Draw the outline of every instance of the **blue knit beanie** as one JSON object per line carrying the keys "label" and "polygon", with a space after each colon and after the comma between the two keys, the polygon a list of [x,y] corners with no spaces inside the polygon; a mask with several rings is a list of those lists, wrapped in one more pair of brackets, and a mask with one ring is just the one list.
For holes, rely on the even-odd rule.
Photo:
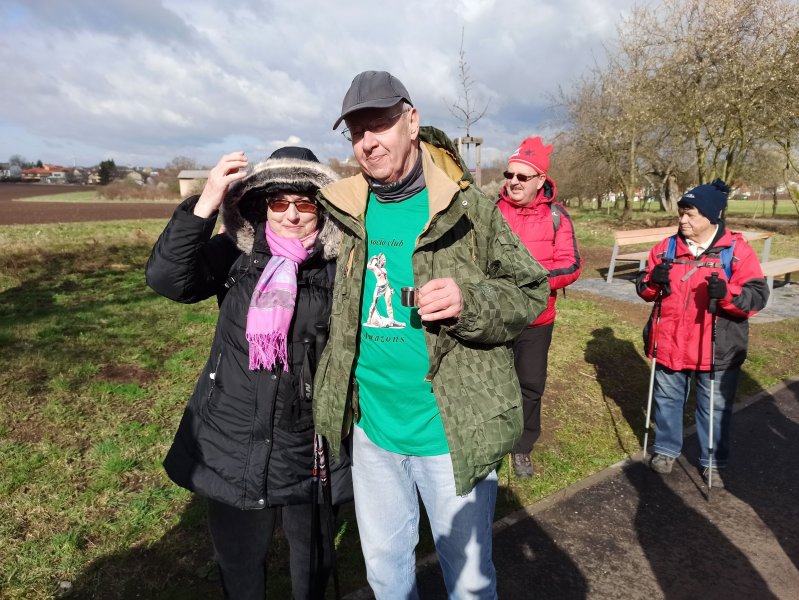
{"label": "blue knit beanie", "polygon": [[727,196],[730,190],[729,186],[722,179],[716,179],[711,183],[698,186],[686,192],[678,202],[678,206],[683,208],[693,206],[713,224],[718,224],[722,212],[727,205]]}

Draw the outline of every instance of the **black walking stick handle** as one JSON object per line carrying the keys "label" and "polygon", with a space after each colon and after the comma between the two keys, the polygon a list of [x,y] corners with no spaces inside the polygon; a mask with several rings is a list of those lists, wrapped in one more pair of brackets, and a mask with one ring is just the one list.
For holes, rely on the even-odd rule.
{"label": "black walking stick handle", "polygon": [[[708,312],[714,315],[717,313],[717,304],[718,300],[715,298],[709,298],[708,307]],[[711,277],[714,281],[718,279],[718,272],[712,272]]]}

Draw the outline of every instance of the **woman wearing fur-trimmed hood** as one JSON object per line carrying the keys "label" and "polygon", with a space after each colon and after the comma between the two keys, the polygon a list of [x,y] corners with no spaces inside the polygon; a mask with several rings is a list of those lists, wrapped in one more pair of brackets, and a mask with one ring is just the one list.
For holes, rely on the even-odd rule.
{"label": "woman wearing fur-trimmed hood", "polygon": [[[312,415],[312,385],[317,359],[326,339],[340,230],[313,198],[318,189],[338,178],[307,149],[286,146],[247,172],[247,157],[241,152],[225,155],[211,171],[202,194],[181,202],[156,244],[146,267],[147,282],[156,292],[178,302],[193,303],[216,295],[220,305],[216,332],[208,360],[186,408],[164,466],[173,482],[207,498],[210,530],[227,598],[263,598],[265,585],[264,566],[278,515],[290,544],[293,598],[323,598],[332,544],[325,521],[333,518],[331,511],[322,511],[312,519],[316,499],[321,497],[314,477],[314,427]],[[351,498],[348,459],[330,469],[333,505]],[[315,569],[310,560],[312,545],[318,543],[319,564]],[[212,235],[221,211],[225,232]]]}

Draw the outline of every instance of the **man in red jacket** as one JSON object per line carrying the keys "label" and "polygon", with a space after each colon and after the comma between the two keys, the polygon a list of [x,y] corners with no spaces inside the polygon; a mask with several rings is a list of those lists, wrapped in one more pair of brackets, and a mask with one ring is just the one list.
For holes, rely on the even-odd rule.
{"label": "man in red jacket", "polygon": [[[722,473],[728,462],[730,424],[734,399],[741,366],[746,357],[748,342],[748,318],[766,306],[769,293],[757,256],[740,233],[728,231],[719,216],[727,203],[728,186],[720,180],[688,190],[679,201],[679,229],[675,236],[662,241],[650,251],[647,269],[637,279],[638,296],[649,302],[657,302],[644,332],[647,353],[650,358],[656,340],[657,349],[653,398],[655,402],[655,441],[650,467],[658,473],[669,473],[681,451],[683,439],[683,413],[693,377],[696,385],[696,421],[703,480],[707,483],[709,473],[710,373],[713,368],[715,381],[713,404],[714,452],[712,457],[713,485],[723,487]],[[712,315],[708,309],[716,308],[716,327],[715,362],[712,358]]]}
{"label": "man in red jacket", "polygon": [[552,145],[544,146],[540,137],[526,138],[510,158],[504,175],[506,182],[500,193],[498,206],[511,228],[519,237],[535,259],[549,271],[550,294],[547,308],[541,314],[538,319],[518,336],[513,345],[516,371],[520,382],[523,400],[524,431],[512,454],[513,470],[519,478],[529,478],[535,473],[529,456],[541,430],[541,399],[546,383],[548,350],[551,343],[556,312],[555,307],[557,290],[568,286],[579,277],[582,265],[572,221],[563,205],[555,201],[556,185],[547,175]]}

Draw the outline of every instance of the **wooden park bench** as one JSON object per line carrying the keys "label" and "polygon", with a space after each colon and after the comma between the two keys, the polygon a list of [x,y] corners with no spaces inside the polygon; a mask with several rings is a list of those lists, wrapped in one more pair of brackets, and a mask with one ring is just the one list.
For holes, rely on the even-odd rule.
{"label": "wooden park bench", "polygon": [[[641,251],[619,254],[620,247],[638,245],[647,243],[651,245],[677,233],[677,226],[666,227],[632,230],[618,230],[613,233],[615,241],[607,276],[607,283],[612,282],[617,261],[638,262],[640,271],[645,268],[650,249]],[[761,258],[761,263],[768,261],[770,251],[772,232],[745,231],[741,232],[747,242],[758,240],[765,240],[764,246]]]}
{"label": "wooden park bench", "polygon": [[785,276],[785,281],[789,283],[791,274],[799,271],[799,258],[788,257],[771,261],[761,262],[761,267],[767,280],[768,286],[770,293],[767,306],[771,303],[773,287],[774,277],[781,276]]}

